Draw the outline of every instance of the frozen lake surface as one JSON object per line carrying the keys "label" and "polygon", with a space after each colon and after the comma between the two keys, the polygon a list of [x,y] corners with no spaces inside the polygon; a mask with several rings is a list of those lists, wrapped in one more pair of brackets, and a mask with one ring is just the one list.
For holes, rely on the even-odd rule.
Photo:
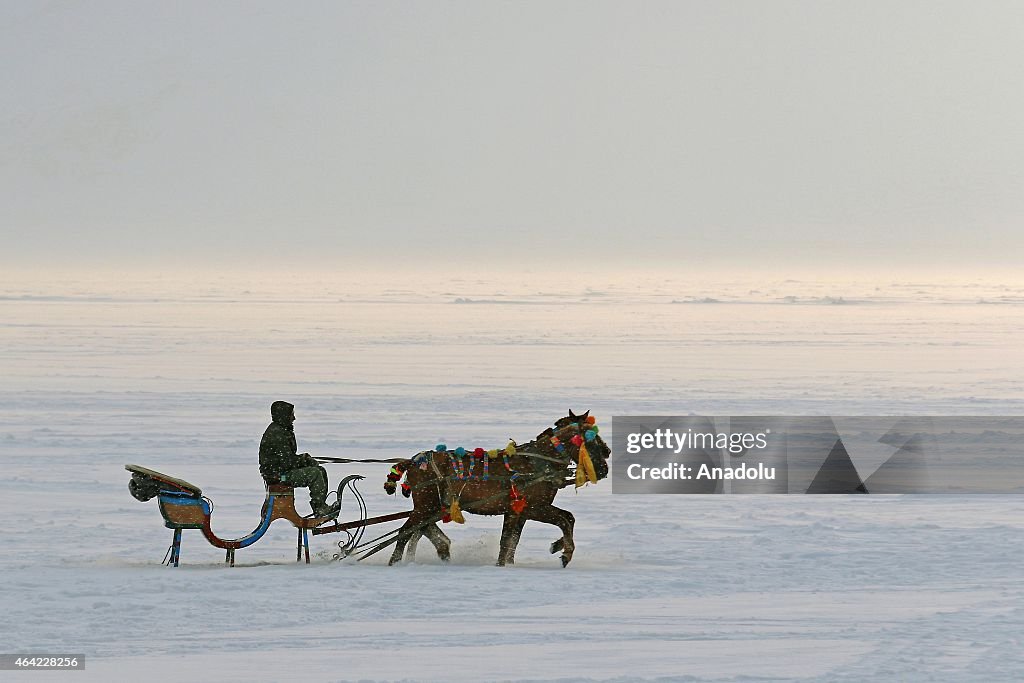
{"label": "frozen lake surface", "polygon": [[[0,281],[0,371],[7,400],[0,424],[0,511],[6,521],[0,545],[0,628],[7,652],[85,652],[88,669],[76,674],[7,674],[12,680],[293,680],[595,681],[614,680],[1007,681],[1024,679],[1024,500],[1017,496],[612,496],[608,480],[555,500],[576,515],[576,557],[564,571],[546,548],[558,531],[528,523],[513,568],[495,568],[500,521],[471,515],[466,526],[448,525],[454,561],[443,566],[423,542],[416,563],[387,568],[385,552],[359,564],[330,562],[331,537],[314,537],[314,564],[295,565],[293,528],[281,521],[230,570],[197,531],[185,531],[181,568],[159,566],[172,532],[164,528],[154,501],[141,505],[129,496],[124,463],[136,463],[195,482],[215,501],[214,531],[238,537],[255,527],[263,495],[255,454],[273,399],[296,404],[299,448],[317,455],[372,458],[405,457],[439,442],[488,447],[528,440],[569,410],[591,410],[602,425],[625,414],[1024,414],[1024,287],[997,281],[797,281],[719,280],[631,274],[616,281],[548,273],[460,275],[427,272],[397,279],[383,274],[242,279],[63,277],[40,282],[12,275]],[[384,465],[329,466],[332,480],[359,471],[372,516],[408,508],[407,500],[383,495]]]}

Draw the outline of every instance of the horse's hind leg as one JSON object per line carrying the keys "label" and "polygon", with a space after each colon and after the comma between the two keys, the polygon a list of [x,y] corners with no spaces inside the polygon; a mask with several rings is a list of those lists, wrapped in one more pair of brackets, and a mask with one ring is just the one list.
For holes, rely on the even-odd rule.
{"label": "horse's hind leg", "polygon": [[404,555],[404,559],[410,562],[414,562],[415,560],[417,546],[418,542],[423,535],[423,530],[414,530],[408,541]]}
{"label": "horse's hind leg", "polygon": [[507,512],[504,517],[498,557],[497,566],[502,566],[514,564],[514,555],[523,529],[525,525],[526,519],[521,515],[514,515]]}
{"label": "horse's hind leg", "polygon": [[411,532],[406,532],[404,524],[403,527],[399,530],[393,552],[388,562],[389,566],[396,564],[402,560],[405,548],[412,535]]}
{"label": "horse's hind leg", "polygon": [[450,539],[441,530],[436,523],[424,526],[422,532],[433,545],[440,559],[444,562],[448,562],[450,558]]}
{"label": "horse's hind leg", "polygon": [[552,544],[551,549],[552,554],[562,549],[561,561],[564,568],[571,560],[575,549],[573,537],[573,531],[575,519],[573,515],[566,510],[550,505],[546,505],[535,508],[528,507],[523,513],[530,519],[556,525],[561,529],[563,534],[562,538]]}

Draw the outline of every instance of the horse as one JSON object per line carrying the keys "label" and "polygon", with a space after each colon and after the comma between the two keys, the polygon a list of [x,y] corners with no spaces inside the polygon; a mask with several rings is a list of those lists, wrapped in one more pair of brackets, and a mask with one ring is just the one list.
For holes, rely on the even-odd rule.
{"label": "horse", "polygon": [[[410,517],[399,530],[389,565],[400,562],[408,546],[411,560],[420,536],[427,535],[442,561],[450,559],[450,541],[437,525],[437,520],[462,522],[462,511],[483,515],[504,515],[497,566],[514,565],[514,556],[525,522],[533,520],[558,526],[563,535],[549,547],[552,554],[562,551],[561,562],[564,568],[571,560],[575,549],[573,537],[574,515],[552,504],[558,491],[569,485],[604,479],[609,471],[610,448],[600,436],[596,421],[586,413],[577,416],[570,410],[569,415],[558,420],[529,443],[518,445],[512,440],[504,450],[466,452],[460,448],[450,452],[443,444],[396,464],[392,469],[384,486],[388,494],[394,494],[403,475],[406,481],[401,485],[403,494],[412,498],[414,508]],[[577,466],[576,476],[569,468],[573,463]],[[581,449],[587,454],[580,465]]]}

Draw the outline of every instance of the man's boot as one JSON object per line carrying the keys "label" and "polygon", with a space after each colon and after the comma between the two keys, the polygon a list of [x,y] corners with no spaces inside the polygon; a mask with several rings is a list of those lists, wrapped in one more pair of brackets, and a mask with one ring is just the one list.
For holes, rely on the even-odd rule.
{"label": "man's boot", "polygon": [[311,501],[311,506],[313,511],[313,515],[317,517],[336,517],[341,507],[336,503],[328,505],[325,501],[321,500],[322,501]]}

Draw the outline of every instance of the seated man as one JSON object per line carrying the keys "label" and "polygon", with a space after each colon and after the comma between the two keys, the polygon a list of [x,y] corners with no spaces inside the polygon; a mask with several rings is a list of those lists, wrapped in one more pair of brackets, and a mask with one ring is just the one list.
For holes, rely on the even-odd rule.
{"label": "seated man", "polygon": [[310,501],[314,516],[329,516],[336,513],[337,505],[330,506],[326,504],[328,485],[327,471],[307,453],[298,454],[293,425],[295,418],[293,405],[284,401],[275,401],[271,407],[272,422],[265,431],[260,444],[259,455],[260,471],[268,485],[280,483],[298,487],[309,487]]}

